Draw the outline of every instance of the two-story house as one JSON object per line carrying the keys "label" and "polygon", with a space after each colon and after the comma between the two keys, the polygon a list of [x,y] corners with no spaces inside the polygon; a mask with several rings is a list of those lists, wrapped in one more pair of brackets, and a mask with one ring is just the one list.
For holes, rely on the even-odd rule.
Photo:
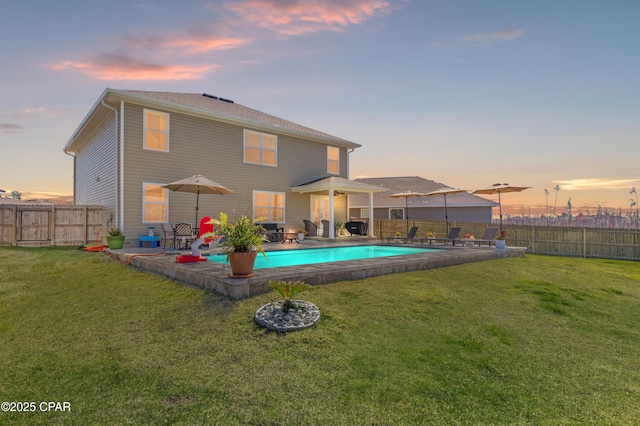
{"label": "two-story house", "polygon": [[107,226],[121,228],[127,237],[127,245],[137,244],[137,237],[147,233],[148,227],[169,223],[193,221],[196,195],[169,191],[162,186],[193,175],[200,174],[232,190],[233,194],[199,196],[199,210],[203,216],[218,217],[220,211],[228,213],[230,220],[243,214],[253,218],[262,217],[287,229],[304,229],[303,219],[309,219],[321,226],[321,220],[330,220],[330,237],[334,236],[334,221],[347,221],[348,200],[343,194],[367,192],[372,207],[374,193],[386,189],[349,180],[349,152],[361,145],[244,106],[227,99],[205,94],[133,91],[107,89],[101,95],[64,147],[64,151],[74,157],[74,203],[104,206]]}

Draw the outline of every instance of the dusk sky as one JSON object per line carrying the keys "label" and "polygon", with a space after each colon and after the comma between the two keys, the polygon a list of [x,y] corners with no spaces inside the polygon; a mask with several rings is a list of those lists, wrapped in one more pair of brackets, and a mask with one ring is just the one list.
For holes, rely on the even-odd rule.
{"label": "dusk sky", "polygon": [[4,1],[0,18],[0,145],[2,149],[0,189],[21,191],[24,198],[49,198],[72,193],[73,160],[61,150],[105,88],[207,93],[230,99],[244,105],[363,145],[350,155],[350,177],[419,176],[455,187],[474,189],[500,182],[533,187],[523,193],[503,195],[503,203],[543,209],[547,201],[562,213],[570,197],[575,212],[600,205],[610,210],[629,209],[632,187],[640,188],[640,0],[491,1],[461,0],[334,0],[110,1],[24,1]]}

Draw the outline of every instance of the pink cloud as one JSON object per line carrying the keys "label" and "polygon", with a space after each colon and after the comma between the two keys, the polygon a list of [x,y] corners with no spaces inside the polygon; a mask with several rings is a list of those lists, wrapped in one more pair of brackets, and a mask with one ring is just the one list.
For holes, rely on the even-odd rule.
{"label": "pink cloud", "polygon": [[187,54],[202,53],[217,50],[222,50],[240,47],[251,42],[251,39],[242,37],[232,37],[215,35],[200,31],[191,31],[187,35],[179,36],[154,36],[126,37],[125,42],[128,47],[141,48],[156,50],[178,49]]}
{"label": "pink cloud", "polygon": [[224,7],[241,17],[243,22],[273,31],[281,35],[297,35],[326,30],[339,31],[349,25],[360,24],[375,16],[388,13],[392,6],[388,1],[380,0],[244,0],[232,3],[227,3]]}
{"label": "pink cloud", "polygon": [[131,57],[125,54],[110,53],[97,56],[91,57],[83,61],[65,61],[51,66],[55,70],[63,70],[72,69],[79,70],[91,76],[100,80],[185,80],[202,78],[206,73],[217,66],[212,65],[166,65],[150,63]]}

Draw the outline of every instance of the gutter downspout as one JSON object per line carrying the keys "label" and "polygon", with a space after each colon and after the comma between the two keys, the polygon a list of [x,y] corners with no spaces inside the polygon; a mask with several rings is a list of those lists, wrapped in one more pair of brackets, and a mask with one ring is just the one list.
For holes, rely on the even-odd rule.
{"label": "gutter downspout", "polygon": [[[119,167],[118,154],[117,156],[118,136],[119,123],[118,120],[118,111],[114,108],[107,104],[102,99],[101,103],[103,106],[113,111],[114,113],[114,118],[115,128],[114,128],[116,139],[116,155],[115,164],[116,176],[118,173]],[[117,178],[115,188],[116,214],[118,212],[118,208],[120,204],[118,197],[118,180]],[[121,222],[121,214],[117,214],[117,222]],[[117,225],[122,229],[121,223]]]}
{"label": "gutter downspout", "polygon": [[63,152],[73,158],[73,203],[75,206],[76,202],[76,183],[75,178],[77,173],[76,166],[77,168],[76,161],[76,157],[75,155],[70,153],[65,149],[63,149]]}

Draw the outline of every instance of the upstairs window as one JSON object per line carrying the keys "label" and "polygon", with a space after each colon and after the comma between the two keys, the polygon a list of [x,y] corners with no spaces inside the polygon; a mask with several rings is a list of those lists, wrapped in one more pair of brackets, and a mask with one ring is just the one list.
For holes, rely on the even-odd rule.
{"label": "upstairs window", "polygon": [[327,172],[330,174],[340,174],[340,151],[338,147],[327,146]]}
{"label": "upstairs window", "polygon": [[168,220],[167,214],[168,210],[168,198],[167,194],[168,190],[166,188],[162,188],[162,184],[148,183],[143,183],[143,204],[142,208],[143,214],[143,223],[166,223]]}
{"label": "upstairs window", "polygon": [[248,163],[272,166],[277,166],[277,136],[248,130],[244,130],[244,162]]}
{"label": "upstairs window", "polygon": [[144,109],[144,136],[143,145],[144,149],[151,150],[169,152],[169,114],[161,112]]}

